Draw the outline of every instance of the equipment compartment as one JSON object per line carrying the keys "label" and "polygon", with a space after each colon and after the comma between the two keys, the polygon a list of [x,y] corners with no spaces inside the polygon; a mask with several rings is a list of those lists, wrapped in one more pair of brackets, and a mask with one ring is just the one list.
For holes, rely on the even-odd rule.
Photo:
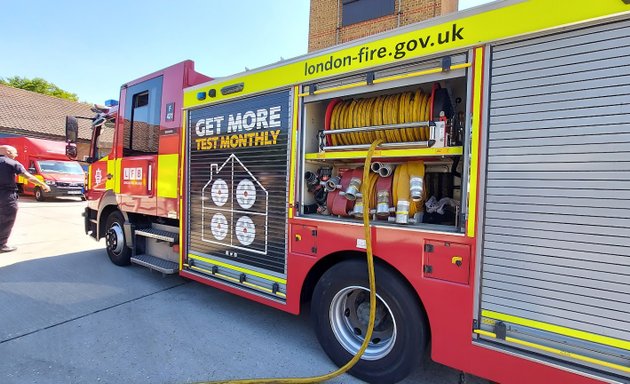
{"label": "equipment compartment", "polygon": [[[466,72],[462,70],[455,73],[447,71],[438,76],[431,76],[430,82],[418,83],[419,79],[376,91],[370,85],[351,87],[353,92],[344,91],[350,81],[357,81],[358,77],[331,81],[322,89],[321,85],[303,86],[304,98],[302,147],[304,158],[302,173],[301,214],[330,219],[361,219],[365,202],[370,205],[371,220],[383,224],[420,226],[424,224],[437,224],[445,230],[458,230],[460,224],[461,194],[464,146],[466,139],[465,125],[467,91]],[[364,163],[370,144],[376,140],[383,141],[373,153],[369,181],[369,196],[360,195]]]}

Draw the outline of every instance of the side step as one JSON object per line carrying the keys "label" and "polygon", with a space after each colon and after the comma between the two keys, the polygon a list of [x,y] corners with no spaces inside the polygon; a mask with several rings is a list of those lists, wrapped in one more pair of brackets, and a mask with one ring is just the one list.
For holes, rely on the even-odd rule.
{"label": "side step", "polygon": [[130,261],[133,263],[138,264],[165,274],[174,274],[178,273],[179,267],[178,263],[177,263],[153,256],[144,254],[140,255],[136,255],[131,257]]}
{"label": "side step", "polygon": [[145,237],[167,242],[174,244],[178,243],[179,235],[175,233],[164,230],[153,228],[144,228],[135,230],[135,235],[139,236],[143,236]]}

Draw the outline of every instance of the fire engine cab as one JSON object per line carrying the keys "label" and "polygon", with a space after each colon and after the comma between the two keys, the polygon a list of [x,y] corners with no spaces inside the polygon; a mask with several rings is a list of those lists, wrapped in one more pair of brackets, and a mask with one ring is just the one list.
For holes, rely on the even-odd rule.
{"label": "fire engine cab", "polygon": [[[505,0],[216,80],[195,72],[192,61],[185,61],[123,85],[118,108],[105,109],[94,118],[85,230],[96,239],[104,238],[108,255],[117,266],[136,263],[164,273],[173,273],[297,315],[303,302],[310,302],[316,334],[325,352],[340,366],[358,352],[367,330],[370,303],[365,253],[371,247],[375,260],[377,307],[374,333],[362,358],[349,373],[374,384],[401,381],[419,363],[430,342],[432,360],[502,383],[629,383],[630,375],[630,105],[630,3],[621,0],[531,1]],[[368,211],[370,241],[364,236],[363,214]],[[367,168],[363,163],[368,153],[374,158]]]}

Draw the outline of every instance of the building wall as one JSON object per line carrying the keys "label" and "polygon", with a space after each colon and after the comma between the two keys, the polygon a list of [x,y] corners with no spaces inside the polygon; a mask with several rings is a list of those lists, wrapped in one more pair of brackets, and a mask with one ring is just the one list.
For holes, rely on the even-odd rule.
{"label": "building wall", "polygon": [[311,0],[309,27],[309,41],[308,48],[309,52],[325,48],[396,28],[452,12],[457,11],[458,0],[396,0],[394,14],[346,26],[341,28],[341,11],[342,7],[341,0]]}

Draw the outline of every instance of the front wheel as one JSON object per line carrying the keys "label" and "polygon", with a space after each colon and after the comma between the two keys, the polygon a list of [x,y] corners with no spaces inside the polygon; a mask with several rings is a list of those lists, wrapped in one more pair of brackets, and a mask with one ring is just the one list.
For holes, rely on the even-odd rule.
{"label": "front wheel", "polygon": [[121,266],[125,266],[130,264],[131,250],[126,244],[123,223],[124,225],[124,216],[118,211],[113,211],[107,218],[106,225],[107,231],[105,236],[106,248],[109,258],[115,264]]}
{"label": "front wheel", "polygon": [[36,187],[34,191],[35,196],[36,200],[42,202],[43,200],[44,202],[46,198],[45,198],[43,190],[39,187]]}
{"label": "front wheel", "polygon": [[[394,383],[403,379],[416,367],[420,364],[427,340],[426,320],[417,298],[395,273],[383,266],[375,266],[377,293],[377,302],[374,332],[367,349],[359,362],[349,371],[352,375],[370,383]],[[311,311],[318,340],[332,361],[339,366],[346,364],[358,351],[364,339],[369,319],[369,287],[366,261],[358,260],[351,260],[339,263],[328,270],[317,283],[312,298]]]}

